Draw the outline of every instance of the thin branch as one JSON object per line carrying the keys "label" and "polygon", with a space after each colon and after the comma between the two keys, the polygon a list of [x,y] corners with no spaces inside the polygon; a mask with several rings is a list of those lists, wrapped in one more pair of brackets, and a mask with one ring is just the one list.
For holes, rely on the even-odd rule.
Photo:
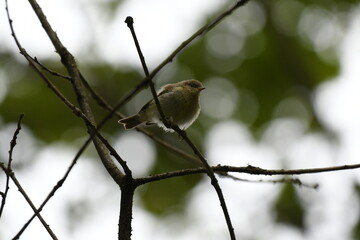
{"label": "thin branch", "polygon": [[191,43],[197,38],[205,34],[215,27],[216,26],[228,16],[230,15],[236,10],[240,7],[244,6],[246,3],[250,1],[251,0],[239,0],[230,8],[224,12],[222,13],[215,19],[211,22],[204,25],[186,40],[180,44],[178,48],[177,48],[161,63],[143,80],[143,82],[147,82],[151,80],[157,73],[161,71],[163,67],[172,62],[175,57]]}
{"label": "thin branch", "polygon": [[62,78],[67,80],[72,81],[72,78],[70,76],[66,76],[50,69],[40,62],[39,61],[35,56],[34,58],[32,58],[34,62],[35,62],[44,70],[48,72],[54,76]]}
{"label": "thin branch", "polygon": [[[40,213],[48,202],[55,194],[59,188],[63,185],[70,173],[73,168],[84,151],[91,141],[91,137],[84,142],[84,143],[75,156],[64,175],[57,183],[53,188],[46,198],[37,210]],[[13,240],[19,239],[22,234],[30,224],[35,217],[35,213],[24,225],[17,234],[13,238]]]}
{"label": "thin branch", "polygon": [[150,75],[149,74],[149,71],[146,64],[144,55],[143,55],[137,38],[133,25],[134,22],[132,17],[130,16],[128,16],[125,20],[125,22],[130,30],[136,47],[141,63],[146,76]]}
{"label": "thin branch", "polygon": [[197,157],[186,152],[178,148],[177,148],[170,144],[164,141],[158,137],[152,134],[148,131],[142,128],[137,128],[137,130],[143,133],[153,140],[161,145],[166,149],[182,157],[185,159],[189,160],[189,161],[198,165],[200,164],[201,166],[201,163]]}
{"label": "thin branch", "polygon": [[[21,129],[21,119],[22,119],[24,115],[22,113],[18,121],[18,125],[13,137],[10,143],[9,157],[9,161],[7,167],[6,167],[4,163],[0,162],[0,168],[3,170],[7,177],[7,179],[11,178],[14,183],[17,187],[19,191],[23,196],[38,218],[51,237],[52,239],[57,240],[56,236],[47,223],[43,218],[36,208],[24,189],[23,188],[18,180],[15,175],[11,168],[12,159],[12,155],[17,142],[16,143],[17,137]],[[6,198],[9,183],[7,180],[6,187],[6,191],[3,200]],[[3,201],[2,205],[1,209],[5,205],[5,201]],[[7,1],[6,3],[6,8],[7,6]]]}
{"label": "thin branch", "polygon": [[[24,114],[21,114],[18,121],[17,125],[17,129],[15,131],[12,139],[10,143],[10,147],[9,154],[7,169],[11,169],[11,166],[13,158],[12,155],[13,155],[13,151],[17,143],[16,141],[17,139],[18,134],[20,133],[21,127],[21,121],[24,116]],[[8,175],[6,175],[6,179],[5,190],[3,194],[2,195],[2,199],[0,209],[0,218],[1,218],[3,210],[5,206],[7,196],[9,188],[10,176]]]}
{"label": "thin branch", "polygon": [[12,180],[17,187],[19,191],[23,196],[38,218],[51,237],[52,239],[57,240],[57,238],[53,231],[51,229],[49,225],[44,219],[38,211],[24,189],[23,188],[12,170],[7,168],[4,164],[0,162],[0,167]]}
{"label": "thin branch", "polygon": [[271,179],[261,179],[253,180],[241,178],[238,177],[228,173],[218,173],[220,177],[229,178],[235,181],[245,182],[250,183],[272,183],[270,184],[285,183],[290,184],[297,185],[300,187],[304,187],[308,188],[317,189],[319,188],[319,184],[310,184],[304,183],[298,178],[285,177],[283,178],[273,180]]}
{"label": "thin branch", "polygon": [[[143,55],[133,26],[133,18],[129,16],[128,16],[125,21],[125,22],[130,30],[141,62],[146,77],[150,76],[149,75],[149,72]],[[159,101],[152,78],[149,78],[148,83],[150,87],[152,95],[158,111],[163,122],[166,127],[170,127],[170,122],[168,121],[167,116],[165,116]]]}
{"label": "thin branch", "polygon": [[[284,170],[286,169],[265,169],[249,165],[245,167],[240,167],[224,165],[220,165],[211,167],[214,172],[221,174],[232,172],[240,173],[244,173],[254,175],[262,175],[266,176],[281,175],[300,175],[307,174],[324,173],[338,171],[358,169],[360,168],[360,164],[355,164],[351,165],[347,165],[327,167],[322,168],[300,169]],[[136,183],[139,185],[171,178],[197,174],[206,174],[206,169],[202,167],[199,168],[185,169],[177,171],[163,173],[145,177],[136,179]]]}
{"label": "thin branch", "polygon": [[338,171],[343,170],[347,170],[356,169],[360,168],[360,164],[354,164],[352,165],[348,165],[336,166],[320,168],[302,169],[285,170],[281,169],[277,170],[269,170],[249,165],[246,167],[223,166],[216,166],[215,168],[216,170],[220,170],[220,169],[227,172],[241,172],[250,174],[255,175],[270,175],[268,176],[277,175],[298,175],[307,174],[320,173]]}
{"label": "thin branch", "polygon": [[[232,224],[225,200],[221,188],[215,175],[212,169],[209,165],[206,160],[197,148],[187,136],[185,131],[180,129],[178,126],[170,122],[164,114],[156,93],[152,79],[153,78],[149,78],[149,82],[148,83],[150,87],[157,109],[161,117],[161,119],[166,127],[171,128],[179,134],[185,141],[190,147],[200,160],[205,168],[207,174],[211,180],[211,184],[212,184],[218,196],[224,215],[229,232],[230,236],[232,240],[236,239],[235,233]],[[134,40],[135,45],[143,67],[146,77],[149,77],[149,72],[143,55],[139,44],[137,39],[133,24],[133,17],[127,17],[125,21],[130,30]]]}
{"label": "thin branch", "polygon": [[34,212],[40,221],[51,237],[52,239],[57,240],[57,238],[56,236],[51,229],[49,225],[43,218],[39,212],[37,212],[37,210],[33,203],[25,191],[22,187],[20,183],[12,170],[7,168],[4,164],[0,162],[0,168],[4,171],[6,175],[10,176],[10,177],[13,181],[17,187],[19,191],[23,196]]}
{"label": "thin branch", "polygon": [[210,166],[207,161],[202,154],[187,136],[186,132],[185,131],[180,129],[177,125],[171,127],[174,129],[183,139],[190,147],[193,151],[195,155],[197,155],[200,160],[205,168],[206,173],[209,177],[211,179],[211,183],[215,190],[218,196],[226,221],[231,239],[233,240],[236,239],[235,233],[232,224],[225,200],[225,199],[217,179],[213,170]]}

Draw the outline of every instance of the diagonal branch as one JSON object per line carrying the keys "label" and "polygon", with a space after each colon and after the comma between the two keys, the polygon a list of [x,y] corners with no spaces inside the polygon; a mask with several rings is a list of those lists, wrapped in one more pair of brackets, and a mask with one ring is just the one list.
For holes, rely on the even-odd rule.
{"label": "diagonal branch", "polygon": [[[29,0],[29,2],[37,16],[43,27],[48,36],[60,57],[63,64],[72,80],[71,82],[79,104],[81,111],[86,118],[82,117],[87,127],[90,134],[93,134],[93,131],[97,132],[95,125],[95,119],[88,101],[85,90],[81,81],[81,74],[78,69],[74,58],[70,52],[65,48],[59,39],[55,31],[53,30],[46,17],[36,0]],[[124,175],[120,174],[119,170],[114,171],[114,167],[116,168],[110,156],[109,151],[119,161],[124,170],[126,175],[131,175],[131,171],[127,166],[125,161],[122,160],[113,148],[109,148],[110,145],[106,142],[104,138],[101,138],[99,134],[95,133],[92,139],[96,149],[104,165],[110,174],[113,178],[115,182],[120,183]],[[117,175],[113,174],[116,172]]]}
{"label": "diagonal branch", "polygon": [[5,204],[5,200],[8,188],[8,179],[11,178],[14,183],[17,187],[19,191],[32,209],[40,221],[51,237],[52,239],[57,240],[57,238],[53,231],[51,229],[49,225],[37,210],[35,206],[28,195],[27,194],[16,177],[14,172],[12,170],[11,166],[12,160],[12,156],[16,143],[17,137],[21,129],[21,119],[22,119],[24,115],[20,115],[20,117],[18,121],[18,125],[13,137],[10,143],[9,158],[8,166],[4,166],[6,165],[0,161],[0,167],[5,173],[7,177],[7,179],[6,190],[1,209],[2,209]]}
{"label": "diagonal branch", "polygon": [[[13,137],[10,143],[9,157],[8,160],[7,169],[11,169],[13,151],[17,142],[16,142],[18,134],[20,133],[21,127],[21,121],[24,116],[24,114],[21,114],[18,121],[17,128],[14,133]],[[5,190],[3,194],[2,195],[2,199],[0,209],[0,218],[1,218],[3,210],[5,206],[7,196],[9,188],[10,175],[6,175],[6,179]]]}
{"label": "diagonal branch", "polygon": [[[59,188],[61,188],[64,183],[69,175],[71,171],[84,151],[91,141],[91,137],[87,139],[87,140],[82,146],[77,153],[64,175],[57,183],[50,192],[46,198],[37,210],[40,213],[48,202],[55,194]],[[36,215],[35,213],[24,225],[19,231],[12,240],[19,239],[22,234],[30,224],[35,217]]]}
{"label": "diagonal branch", "polygon": [[151,80],[158,73],[169,63],[171,63],[175,57],[191,43],[197,38],[207,33],[221,22],[225,18],[233,13],[234,11],[243,6],[251,0],[238,0],[232,7],[222,13],[216,18],[211,22],[204,25],[186,40],[180,44],[178,48],[177,48],[161,63],[142,81],[146,82]]}
{"label": "diagonal branch", "polygon": [[40,62],[39,61],[35,56],[34,58],[32,58],[34,62],[36,62],[41,68],[47,72],[48,72],[54,76],[65,79],[70,81],[72,80],[71,77],[67,76],[64,75],[50,69]]}
{"label": "diagonal branch", "polygon": [[222,190],[215,175],[213,170],[210,166],[207,161],[201,153],[188,137],[185,131],[180,129],[180,128],[176,125],[172,127],[185,141],[190,147],[193,151],[198,157],[204,166],[205,168],[206,173],[209,177],[211,179],[211,183],[213,186],[218,196],[226,221],[230,235],[231,239],[236,239],[233,226],[230,217]]}
{"label": "diagonal branch", "polygon": [[[148,68],[141,50],[133,25],[133,18],[129,16],[128,16],[125,21],[125,22],[130,30],[140,59],[146,77],[148,77],[150,74],[148,70]],[[170,122],[168,121],[167,116],[165,116],[159,101],[152,78],[148,78],[148,84],[150,87],[152,95],[158,111],[163,122],[166,127],[170,127]]]}
{"label": "diagonal branch", "polygon": [[[163,112],[155,90],[154,85],[152,78],[149,73],[147,66],[134,30],[132,17],[127,17],[125,21],[130,30],[133,37],[136,48],[143,68],[151,90],[155,104],[163,122],[166,127],[171,128],[179,134],[198,157],[202,163],[205,168],[207,174],[211,180],[211,184],[212,184],[218,196],[226,221],[231,239],[236,239],[234,231],[223,193],[214,172],[202,154],[187,136],[185,131],[180,129],[177,125],[172,124],[166,117]],[[240,6],[241,6],[248,1],[242,1],[244,2],[239,2],[228,11],[218,17],[215,21],[208,25],[202,28],[195,34],[193,38],[190,38],[188,42],[183,46],[185,46],[195,39],[198,36],[205,33],[211,29],[217,24],[226,16],[227,16]]]}
{"label": "diagonal branch", "polygon": [[51,237],[52,239],[57,240],[57,238],[55,234],[53,232],[50,227],[41,215],[37,210],[35,206],[29,197],[26,192],[23,188],[12,170],[7,168],[4,164],[0,162],[0,167],[12,180],[17,187],[19,191],[23,196],[38,218]]}

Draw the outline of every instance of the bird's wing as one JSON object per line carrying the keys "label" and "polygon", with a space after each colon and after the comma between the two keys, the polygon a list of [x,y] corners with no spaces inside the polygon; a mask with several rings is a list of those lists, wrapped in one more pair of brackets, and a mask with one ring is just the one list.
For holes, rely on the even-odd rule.
{"label": "bird's wing", "polygon": [[142,112],[146,111],[146,110],[153,101],[154,100],[152,100],[148,101],[140,110],[139,113]]}
{"label": "bird's wing", "polygon": [[170,92],[170,90],[171,92],[173,88],[169,86],[171,84],[167,84],[169,85],[166,85],[160,89],[160,90],[157,94],[158,97],[160,97],[160,96]]}
{"label": "bird's wing", "polygon": [[[161,96],[170,92],[170,90],[171,89],[164,87],[158,92],[157,97],[159,98]],[[152,99],[146,103],[140,110],[140,112],[142,112],[146,110],[148,108],[150,104],[154,104],[154,99]]]}

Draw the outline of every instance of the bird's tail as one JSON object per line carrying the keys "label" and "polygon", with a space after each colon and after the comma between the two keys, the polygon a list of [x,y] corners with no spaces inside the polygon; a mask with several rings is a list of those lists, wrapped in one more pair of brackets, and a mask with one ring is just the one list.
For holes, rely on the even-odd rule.
{"label": "bird's tail", "polygon": [[125,118],[119,120],[118,123],[123,124],[125,128],[126,129],[130,129],[134,128],[143,123],[143,122],[140,117],[139,115],[135,115]]}

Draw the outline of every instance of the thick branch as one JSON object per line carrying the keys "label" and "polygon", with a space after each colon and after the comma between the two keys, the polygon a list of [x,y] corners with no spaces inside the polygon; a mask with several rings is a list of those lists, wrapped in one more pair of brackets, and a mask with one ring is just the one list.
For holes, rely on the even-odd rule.
{"label": "thick branch", "polygon": [[[95,120],[90,106],[83,86],[81,82],[81,75],[78,69],[74,58],[70,52],[63,46],[57,35],[48,22],[45,15],[40,7],[36,1],[37,0],[28,0],[35,12],[43,27],[55,48],[57,52],[60,56],[61,60],[72,80],[72,85],[78,101],[81,110],[93,126],[95,126]],[[121,179],[122,175],[117,175],[117,176],[113,174],[114,163],[113,163],[106,145],[99,137],[95,136],[92,139],[96,149],[104,165],[111,175],[115,181],[119,183]],[[86,124],[91,135],[94,130],[85,120],[85,124]],[[127,174],[131,174],[130,168],[123,169]]]}
{"label": "thick branch", "polygon": [[129,240],[131,239],[132,229],[132,216],[133,204],[134,192],[137,186],[134,181],[135,180],[131,177],[125,176],[125,177],[120,187],[121,189],[121,195],[120,210],[118,228],[118,240]]}

